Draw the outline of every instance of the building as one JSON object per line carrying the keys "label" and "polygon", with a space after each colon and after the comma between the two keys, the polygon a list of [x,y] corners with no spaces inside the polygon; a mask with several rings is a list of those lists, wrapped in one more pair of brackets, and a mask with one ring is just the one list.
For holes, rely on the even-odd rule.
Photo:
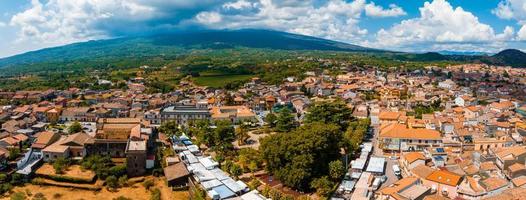
{"label": "building", "polygon": [[186,124],[192,120],[210,120],[211,116],[206,102],[202,103],[199,103],[191,105],[180,105],[170,106],[162,109],[161,114],[161,120],[162,122],[171,120],[175,120],[178,124]]}
{"label": "building", "polygon": [[237,122],[244,121],[256,121],[255,115],[248,107],[244,106],[223,106],[221,107],[212,107],[211,111],[210,111],[212,115],[211,116],[213,120],[228,120],[235,123]]}
{"label": "building", "polygon": [[392,124],[383,125],[380,129],[379,139],[380,141],[380,147],[385,151],[412,151],[421,150],[427,147],[434,147],[442,145],[442,136],[437,130],[408,128],[403,124],[394,123]]}
{"label": "building", "polygon": [[422,184],[422,182],[419,178],[413,177],[408,177],[399,180],[392,185],[387,187],[383,188],[377,192],[377,199],[384,200],[389,200],[410,199],[417,200],[424,199],[425,196],[430,193],[430,188]]}
{"label": "building", "polygon": [[175,164],[167,166],[163,169],[167,182],[168,186],[173,187],[181,186],[185,186],[187,185],[189,180],[190,174],[186,167],[184,163],[180,162]]}
{"label": "building", "polygon": [[126,148],[126,152],[127,174],[129,177],[140,176],[144,174],[146,170],[147,150],[146,145],[146,141],[136,141],[128,140],[128,142]]}

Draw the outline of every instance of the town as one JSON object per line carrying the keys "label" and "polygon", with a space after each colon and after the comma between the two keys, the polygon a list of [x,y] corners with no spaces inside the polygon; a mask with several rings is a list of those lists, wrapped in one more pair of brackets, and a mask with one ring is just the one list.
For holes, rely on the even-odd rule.
{"label": "town", "polygon": [[[519,199],[526,194],[526,146],[522,145],[526,132],[526,69],[475,64],[450,65],[444,68],[433,66],[412,70],[392,70],[373,67],[361,68],[341,64],[337,74],[324,70],[307,71],[300,76],[287,78],[279,85],[269,84],[254,76],[237,89],[229,90],[196,85],[189,81],[182,81],[177,89],[166,93],[147,93],[141,72],[128,80],[126,89],[97,90],[73,88],[62,90],[0,92],[1,103],[0,162],[0,192],[4,197],[14,199],[75,199],[80,198],[119,199],[232,199],[248,200],[269,199],[427,199]],[[107,80],[99,80],[99,84],[114,84]]]}

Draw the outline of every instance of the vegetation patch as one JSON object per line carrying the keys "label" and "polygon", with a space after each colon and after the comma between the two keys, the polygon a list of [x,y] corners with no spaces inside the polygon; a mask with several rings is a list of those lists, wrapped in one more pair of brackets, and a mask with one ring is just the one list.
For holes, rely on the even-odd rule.
{"label": "vegetation patch", "polygon": [[61,182],[80,183],[92,183],[95,179],[96,175],[93,171],[89,170],[82,169],[80,165],[72,165],[65,169],[62,174],[57,174],[56,171],[52,165],[46,163],[35,172],[37,176],[46,178]]}

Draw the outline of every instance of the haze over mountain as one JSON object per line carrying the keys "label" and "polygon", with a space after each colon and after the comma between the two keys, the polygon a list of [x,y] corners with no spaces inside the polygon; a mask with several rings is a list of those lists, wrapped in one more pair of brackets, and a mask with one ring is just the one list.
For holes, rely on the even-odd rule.
{"label": "haze over mountain", "polygon": [[498,65],[508,65],[516,67],[526,67],[526,54],[518,50],[507,50],[492,56],[480,55],[448,55],[432,52],[420,54],[392,52],[318,38],[314,37],[269,30],[247,29],[239,30],[214,30],[183,32],[169,34],[137,37],[131,37],[91,41],[71,44],[63,46],[38,50],[0,59],[0,68],[11,68],[23,65],[32,65],[49,63],[48,70],[52,67],[59,67],[63,65],[72,65],[72,61],[78,62],[96,60],[110,65],[115,59],[126,58],[149,58],[157,56],[173,57],[186,53],[190,50],[215,49],[248,48],[278,50],[290,50],[295,51],[302,50],[333,51],[354,52],[384,55],[398,60],[419,61],[448,61],[481,62]]}
{"label": "haze over mountain", "polygon": [[254,48],[263,48],[283,50],[311,50],[334,51],[360,51],[358,52],[381,51],[370,48],[308,36],[268,30],[243,29],[241,30],[215,30],[184,32],[169,34],[138,37],[132,37],[91,41],[71,44],[63,46],[38,50],[0,59],[0,67],[7,67],[22,64],[29,64],[41,62],[50,62],[97,58],[104,57],[129,56],[139,56],[164,55],[174,53],[186,49],[221,49],[241,47]]}

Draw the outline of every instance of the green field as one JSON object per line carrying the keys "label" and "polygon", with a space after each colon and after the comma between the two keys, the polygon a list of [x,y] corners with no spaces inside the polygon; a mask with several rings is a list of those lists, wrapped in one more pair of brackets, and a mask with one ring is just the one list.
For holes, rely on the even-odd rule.
{"label": "green field", "polygon": [[192,78],[195,84],[202,86],[208,86],[216,88],[221,88],[225,86],[226,84],[237,81],[247,81],[255,75],[231,75],[227,74],[217,75],[210,75],[206,74],[208,75],[204,75],[197,77]]}

